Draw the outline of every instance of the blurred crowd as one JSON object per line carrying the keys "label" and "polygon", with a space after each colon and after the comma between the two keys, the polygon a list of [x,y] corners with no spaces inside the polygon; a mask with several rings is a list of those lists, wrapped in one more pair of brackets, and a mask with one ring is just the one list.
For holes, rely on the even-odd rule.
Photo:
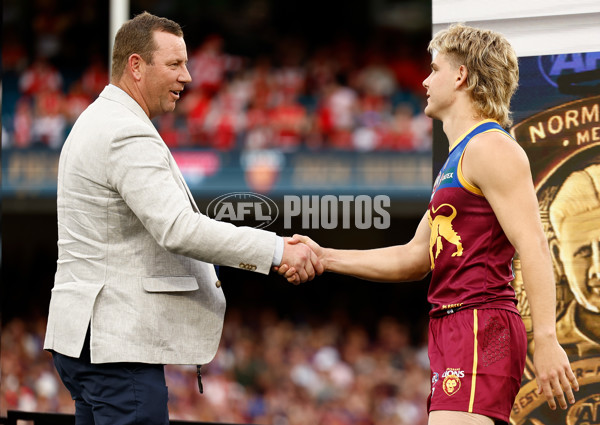
{"label": "blurred crowd", "polygon": [[[204,395],[199,395],[195,366],[166,366],[166,376],[170,394],[169,407],[171,419],[196,421],[280,425],[423,425],[427,424],[426,401],[429,390],[429,372],[425,338],[411,338],[409,325],[393,317],[383,317],[377,320],[372,331],[368,332],[363,323],[354,322],[345,314],[334,314],[326,320],[314,320],[310,323],[286,320],[267,308],[255,314],[235,308],[228,311],[220,347],[214,360],[203,368]],[[74,413],[74,404],[55,372],[50,354],[42,350],[46,319],[24,321],[16,318],[3,325],[0,356],[2,375],[0,398],[1,414],[6,416],[6,410],[17,410]]]}
{"label": "blurred crowd", "polygon": [[[227,53],[224,37],[218,34],[210,34],[197,46],[189,46],[189,68],[193,81],[186,88],[174,114],[167,114],[154,121],[166,143],[171,147],[203,147],[224,150],[277,148],[287,152],[299,149],[390,150],[414,151],[431,149],[431,120],[423,115],[424,91],[421,83],[428,73],[428,61],[424,47],[407,45],[408,41],[401,39],[392,47],[376,44],[362,45],[350,39],[342,39],[314,48],[308,48],[298,39],[283,39],[273,53],[248,58]],[[83,60],[82,72],[75,72],[40,54],[31,60],[16,40],[7,40],[3,52],[4,72],[15,77],[4,79],[3,136],[1,146],[19,148],[38,146],[60,149],[76,118],[98,95],[109,81],[108,66],[105,59],[96,53]],[[419,49],[423,54],[414,56]]]}
{"label": "blurred crowd", "polygon": [[[257,54],[240,54],[229,48],[226,36],[217,32],[188,42],[189,68],[193,81],[186,88],[174,113],[157,118],[154,122],[166,143],[173,148],[210,148],[224,151],[272,149],[290,152],[306,149],[425,151],[431,148],[431,120],[422,114],[425,98],[421,83],[429,71],[429,58],[424,45],[415,45],[401,36],[383,42],[344,37],[310,46],[297,38],[280,37],[272,47]],[[266,308],[257,313],[231,307],[227,312],[221,345],[214,360],[203,368],[204,395],[198,393],[195,366],[166,366],[170,418],[195,421],[288,425],[403,425],[426,425],[426,401],[430,382],[425,335],[415,338],[413,326],[393,317],[383,317],[369,327],[340,313],[324,319],[290,320]],[[60,149],[79,114],[95,99],[109,81],[108,64],[105,55],[107,9],[102,1],[83,2],[36,0],[31,2],[7,1],[3,8],[2,84],[2,148]],[[16,318],[3,322],[0,346],[0,416],[11,410],[74,413],[74,403],[56,374],[50,354],[42,350],[46,317]]]}

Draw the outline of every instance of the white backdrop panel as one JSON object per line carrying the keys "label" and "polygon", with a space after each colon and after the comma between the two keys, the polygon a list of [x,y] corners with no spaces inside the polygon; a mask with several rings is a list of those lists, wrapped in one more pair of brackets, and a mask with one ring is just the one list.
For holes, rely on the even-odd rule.
{"label": "white backdrop panel", "polygon": [[445,28],[449,23],[462,22],[479,27],[492,29],[503,33],[510,41],[519,56],[525,56],[600,51],[600,0],[575,0],[571,2],[552,0],[506,0],[502,1],[452,0],[432,0],[433,33]]}

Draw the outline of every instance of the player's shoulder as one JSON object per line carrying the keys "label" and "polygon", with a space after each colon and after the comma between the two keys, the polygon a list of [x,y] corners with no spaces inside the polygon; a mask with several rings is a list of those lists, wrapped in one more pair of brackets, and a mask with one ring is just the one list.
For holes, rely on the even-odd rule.
{"label": "player's shoulder", "polygon": [[518,161],[527,160],[525,152],[519,144],[511,135],[504,131],[497,129],[498,130],[487,131],[476,135],[470,142],[468,148],[470,157],[474,157],[482,161],[490,160],[495,161],[501,159]]}
{"label": "player's shoulder", "polygon": [[484,192],[491,187],[506,184],[514,184],[514,178],[520,178],[530,174],[530,165],[527,155],[520,145],[511,137],[504,132],[493,131],[480,134],[473,138],[466,150],[463,162],[463,173],[465,177]]}

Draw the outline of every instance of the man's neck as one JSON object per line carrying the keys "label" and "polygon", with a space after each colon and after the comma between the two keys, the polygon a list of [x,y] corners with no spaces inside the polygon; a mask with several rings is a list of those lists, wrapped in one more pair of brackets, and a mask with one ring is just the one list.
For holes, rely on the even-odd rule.
{"label": "man's neck", "polygon": [[471,104],[469,103],[462,105],[455,105],[447,115],[441,118],[443,125],[443,129],[448,139],[451,148],[458,138],[471,128],[484,119],[484,118],[476,114]]}
{"label": "man's neck", "polygon": [[150,116],[148,109],[144,101],[143,97],[135,85],[130,82],[127,78],[122,78],[118,80],[111,80],[111,84],[112,84],[121,89],[125,92],[140,105],[146,114],[146,115]]}

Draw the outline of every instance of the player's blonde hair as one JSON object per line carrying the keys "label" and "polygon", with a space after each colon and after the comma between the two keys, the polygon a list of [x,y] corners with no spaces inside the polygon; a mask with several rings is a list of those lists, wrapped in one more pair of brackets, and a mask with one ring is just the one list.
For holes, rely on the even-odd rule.
{"label": "player's blonde hair", "polygon": [[153,55],[157,48],[154,39],[154,31],[161,31],[173,34],[179,37],[183,37],[183,32],[179,24],[169,19],[153,15],[147,12],[143,12],[132,19],[124,23],[116,34],[113,48],[112,57],[111,79],[117,80],[122,76],[129,57],[134,53],[139,54],[142,59],[149,64],[153,64]]}
{"label": "player's blonde hair", "polygon": [[485,118],[490,118],[498,121],[501,126],[508,128],[513,124],[510,109],[510,101],[517,88],[519,77],[518,60],[513,48],[503,35],[493,31],[475,28],[461,24],[455,24],[437,33],[429,44],[428,50],[432,53],[436,51],[444,54],[459,65],[464,65],[468,70],[467,83],[467,89],[471,95],[476,111]]}

